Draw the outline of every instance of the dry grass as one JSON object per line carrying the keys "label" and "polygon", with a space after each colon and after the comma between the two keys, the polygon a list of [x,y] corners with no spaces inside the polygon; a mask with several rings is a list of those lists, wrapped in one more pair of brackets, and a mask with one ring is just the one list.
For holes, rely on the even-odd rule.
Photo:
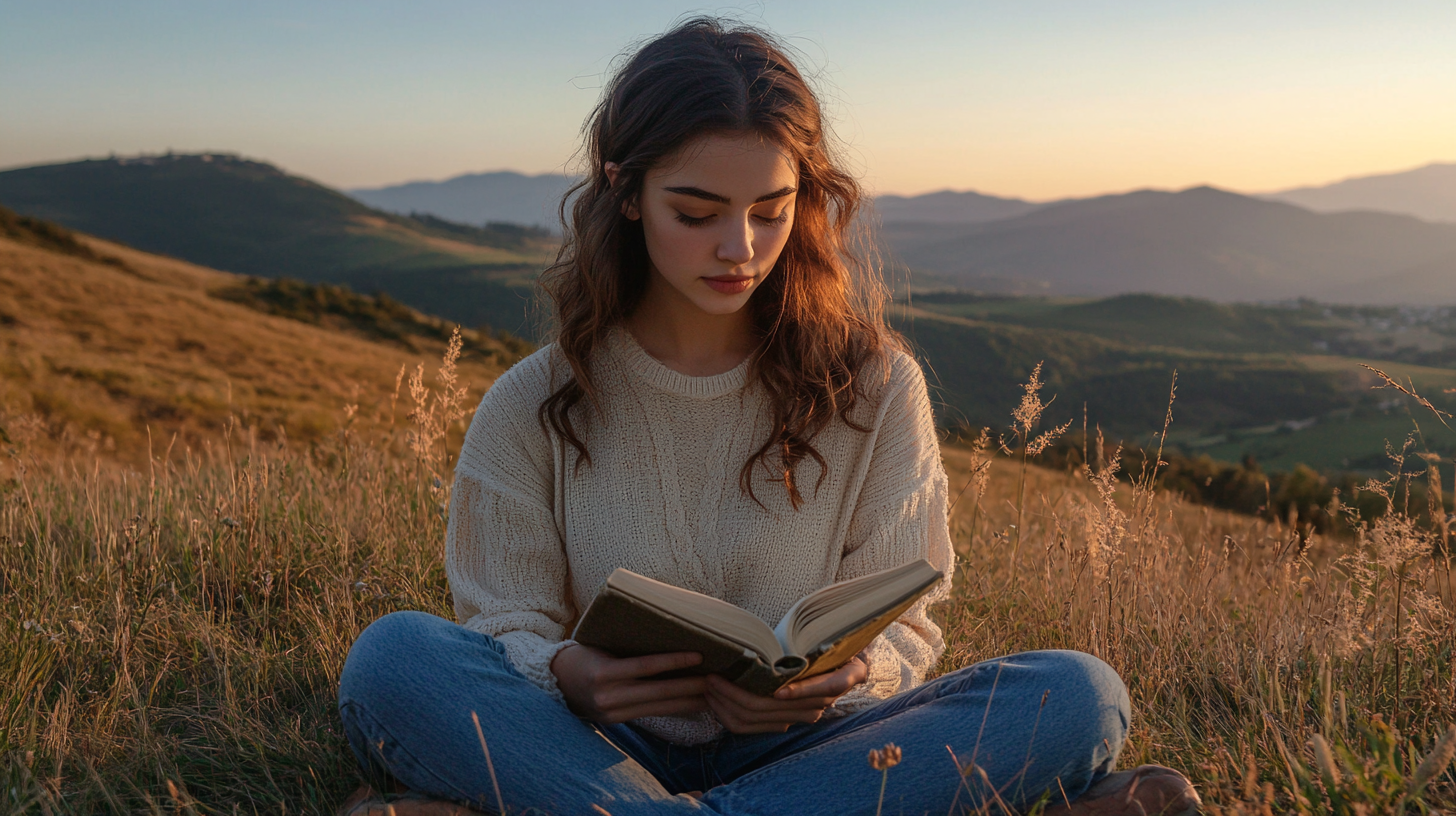
{"label": "dry grass", "polygon": [[[106,255],[124,260],[123,266],[100,263],[0,238],[0,442],[56,453],[100,454],[143,466],[149,445],[158,455],[170,444],[200,446],[219,437],[230,421],[255,430],[263,439],[286,438],[312,443],[337,429],[344,418],[339,406],[355,404],[354,425],[403,420],[390,412],[399,369],[416,366],[422,354],[343,333],[267,315],[208,296],[207,291],[238,282],[235,276],[81,237]],[[460,369],[479,394],[500,370],[493,361],[466,359]],[[423,356],[438,358],[445,344],[419,341]]]}
{"label": "dry grass", "polygon": [[[306,446],[281,438],[268,440],[238,424],[134,467],[20,452],[10,460],[0,500],[0,758],[0,811],[25,813],[328,812],[357,781],[334,711],[337,675],[350,642],[369,621],[397,608],[451,615],[441,558],[453,418],[470,398],[420,379],[410,426],[350,428],[339,407],[337,428]],[[1136,720],[1123,763],[1159,762],[1188,770],[1216,813],[1419,813],[1456,808],[1456,782],[1448,764],[1456,736],[1436,744],[1456,717],[1452,661],[1453,585],[1434,532],[1394,512],[1355,539],[1301,538],[1289,528],[1186,504],[1106,471],[1058,473],[989,454],[989,444],[945,449],[954,492],[953,530],[960,555],[954,600],[939,612],[950,644],[942,669],[1031,648],[1077,648],[1102,656],[1122,673],[1132,692]],[[388,401],[395,384],[362,381],[375,401]],[[1018,417],[1034,442],[1036,418]]]}
{"label": "dry grass", "polygon": [[[1116,667],[1131,687],[1135,720],[1123,766],[1154,762],[1181,768],[1194,777],[1211,812],[1418,813],[1456,807],[1456,781],[1449,764],[1456,741],[1456,679],[1453,675],[1456,612],[1445,531],[1421,527],[1398,506],[1404,485],[1395,479],[1366,486],[1391,500],[1390,513],[1349,538],[1302,537],[1297,529],[1190,505],[1150,488],[1153,473],[1137,474],[1132,484],[1115,481],[1107,470],[1059,475],[962,447],[945,451],[953,487],[968,486],[952,518],[960,555],[954,600],[942,612],[950,648],[940,668],[946,670],[996,654],[1038,648],[1074,648],[1096,654]],[[1012,569],[1016,540],[1022,540],[1019,567]]]}

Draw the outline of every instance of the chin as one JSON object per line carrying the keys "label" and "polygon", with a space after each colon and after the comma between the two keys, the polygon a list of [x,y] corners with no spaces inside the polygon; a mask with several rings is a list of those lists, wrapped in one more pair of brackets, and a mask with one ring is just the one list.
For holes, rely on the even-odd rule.
{"label": "chin", "polygon": [[752,293],[752,289],[748,292],[730,296],[716,295],[711,298],[705,298],[695,299],[695,303],[701,311],[711,315],[726,315],[735,313],[743,309],[748,302]]}

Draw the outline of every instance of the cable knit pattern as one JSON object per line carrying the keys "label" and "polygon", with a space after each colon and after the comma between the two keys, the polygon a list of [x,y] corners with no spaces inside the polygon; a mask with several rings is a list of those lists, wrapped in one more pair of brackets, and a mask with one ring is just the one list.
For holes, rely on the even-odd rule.
{"label": "cable knit pattern", "polygon": [[[484,396],[466,436],[456,472],[447,536],[446,568],[461,624],[500,639],[515,667],[543,690],[562,700],[549,664],[609,573],[619,567],[732,602],[774,625],[797,599],[822,586],[926,557],[947,577],[865,649],[869,678],[840,698],[827,717],[858,711],[920,683],[945,649],[940,630],[926,615],[927,607],[948,594],[953,559],[947,524],[947,488],[923,374],[911,357],[893,352],[884,363],[866,367],[864,398],[854,414],[865,433],[836,420],[813,441],[829,467],[818,490],[819,465],[803,461],[796,475],[807,499],[799,511],[790,508],[783,486],[761,467],[752,480],[760,506],[739,489],[739,470],[769,433],[768,407],[757,385],[746,384],[747,364],[713,377],[683,376],[650,357],[623,329],[614,329],[592,363],[601,390],[599,408],[582,423],[592,462],[575,469],[575,451],[539,425],[536,409],[570,372],[552,345],[514,365]],[[718,737],[724,729],[709,712],[695,717],[645,717],[637,723],[676,744],[698,744]]]}

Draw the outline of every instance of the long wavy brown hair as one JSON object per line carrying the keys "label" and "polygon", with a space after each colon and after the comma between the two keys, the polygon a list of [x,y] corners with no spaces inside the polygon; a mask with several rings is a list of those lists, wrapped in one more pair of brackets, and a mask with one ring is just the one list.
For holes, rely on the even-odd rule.
{"label": "long wavy brown hair", "polygon": [[[749,382],[761,386],[771,407],[771,433],[740,470],[740,486],[757,502],[751,479],[759,466],[784,485],[792,508],[804,502],[794,472],[805,457],[820,465],[815,487],[827,476],[827,465],[812,441],[835,417],[862,431],[850,413],[862,396],[861,376],[870,362],[901,341],[883,322],[884,288],[871,263],[860,215],[865,196],[857,181],[838,165],[817,97],[781,47],[764,31],[711,18],[693,18],[642,47],[616,71],[584,128],[585,176],[561,202],[564,240],[555,262],[543,275],[542,284],[554,306],[555,342],[571,369],[571,378],[540,405],[538,417],[577,451],[577,467],[591,458],[580,431],[588,417],[580,409],[598,404],[590,360],[611,326],[622,323],[640,301],[647,285],[648,259],[641,223],[623,215],[623,204],[637,200],[647,171],[694,139],[709,134],[755,134],[782,146],[798,164],[795,223],[777,264],[749,300],[752,323],[761,340],[750,362]],[[620,165],[618,184],[610,183],[603,168],[605,161]]]}

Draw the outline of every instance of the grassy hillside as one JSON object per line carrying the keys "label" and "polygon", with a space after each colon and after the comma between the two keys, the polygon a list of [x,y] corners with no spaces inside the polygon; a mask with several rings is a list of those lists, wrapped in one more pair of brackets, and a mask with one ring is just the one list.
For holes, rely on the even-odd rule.
{"label": "grassy hillside", "polygon": [[[944,293],[918,296],[895,312],[895,324],[911,338],[923,358],[948,420],[1005,428],[1010,418],[1002,406],[1014,403],[1033,366],[1043,361],[1047,395],[1057,395],[1047,419],[1081,425],[1084,418],[1119,438],[1146,445],[1162,427],[1174,370],[1178,371],[1178,390],[1169,440],[1176,449],[1236,463],[1249,453],[1270,469],[1289,470],[1302,463],[1323,471],[1352,470],[1378,473],[1385,465],[1385,440],[1399,444],[1418,424],[1429,450],[1456,454],[1456,436],[1399,392],[1373,389],[1382,383],[1361,362],[1381,368],[1449,411],[1456,411],[1456,370],[1418,361],[1456,362],[1456,338],[1445,335],[1456,326],[1451,310],[1416,311],[1295,304],[1292,309],[1146,296],[1126,296],[1098,301],[1045,298],[1010,298]],[[1312,352],[1321,348],[1341,350],[1351,356]]]}
{"label": "grassy hillside", "polygon": [[[465,423],[452,421],[523,347],[509,338],[465,332],[461,395],[440,377],[418,383],[425,418],[403,419],[416,405],[398,374],[439,358],[449,326],[388,301],[329,286],[241,277],[129,249],[0,211],[0,598],[0,810],[7,814],[178,813],[330,813],[360,780],[337,718],[338,676],[350,644],[374,618],[405,608],[453,618],[442,556],[451,458]],[[952,443],[941,449],[951,483],[950,531],[958,557],[952,597],[933,611],[948,646],[934,674],[1017,650],[1078,648],[1108,661],[1126,681],[1135,713],[1122,767],[1155,761],[1185,770],[1220,813],[1424,813],[1456,807],[1456,777],[1438,745],[1456,745],[1451,628],[1456,619],[1456,587],[1447,559],[1451,531],[1402,512],[1410,483],[1365,493],[1388,510],[1356,539],[1188,504],[1147,478],[1130,486],[1107,466],[1046,469]],[[1051,390],[1109,395],[1096,410],[1160,412],[1167,363],[1203,359],[1217,387],[1189,386],[1206,413],[1260,414],[1244,378],[1267,391],[1303,381],[1317,398],[1342,359],[1157,351],[1094,335],[904,310],[896,318],[949,369],[961,362],[960,399],[1005,419],[1022,394],[1016,384],[991,386],[1046,359]],[[1422,382],[1439,371],[1392,365],[1390,374]],[[903,759],[958,774],[943,754]],[[501,793],[515,814],[525,809],[505,778]],[[1043,423],[1067,415],[1064,395]],[[1333,759],[1322,759],[1315,738],[1334,745]]]}
{"label": "grassy hillside", "polygon": [[[446,324],[391,303],[331,288],[263,283],[69,233],[65,230],[3,214],[0,222],[0,443],[51,450],[113,451],[124,460],[144,461],[148,445],[156,452],[176,442],[179,449],[217,438],[223,428],[252,429],[261,440],[315,440],[344,425],[401,422],[410,408],[407,389],[392,399],[400,369],[439,360],[449,334]],[[476,398],[501,369],[525,350],[518,341],[466,331],[460,374]]]}
{"label": "grassy hillside", "polygon": [[[339,192],[265,164],[228,155],[211,154],[94,160],[0,172],[0,204],[27,215],[60,223],[69,228],[216,269],[264,277],[345,284],[359,292],[385,291],[402,301],[469,326],[487,324],[519,332],[526,319],[519,279],[533,277],[554,248],[554,240],[547,231],[511,225],[466,226],[428,216],[410,217],[377,211]],[[431,299],[420,294],[447,292]]]}
{"label": "grassy hillside", "polygon": [[[0,808],[17,816],[108,813],[331,813],[360,780],[337,716],[337,682],[349,646],[374,619],[407,608],[453,619],[442,550],[449,479],[437,488],[409,456],[390,455],[388,440],[367,432],[330,435],[315,445],[265,445],[231,457],[219,435],[201,455],[165,457],[147,477],[105,467],[71,468],[42,460],[11,471],[4,488],[20,499],[0,503],[0,596],[12,612],[0,619]],[[1392,514],[1363,543],[1316,533],[1305,539],[1284,525],[1184,504],[1170,495],[1129,488],[1098,473],[1049,471],[951,446],[942,450],[955,500],[949,525],[958,559],[952,598],[932,610],[948,647],[933,675],[1024,649],[1075,648],[1105,659],[1127,683],[1134,715],[1120,767],[1156,762],[1187,771],[1214,814],[1425,814],[1456,808],[1456,775],[1437,747],[1456,716],[1450,629],[1456,617],[1456,584],[1436,551],[1437,533]],[[884,779],[892,806],[906,782],[934,773],[954,787],[959,772],[946,753],[907,753]],[[508,776],[499,785],[509,813],[530,812]],[[943,812],[963,816],[1005,812],[946,798]],[[843,770],[874,791],[883,777],[863,763]],[[361,381],[360,401],[389,396]],[[974,756],[974,745],[956,745],[959,764]],[[1333,745],[1333,759],[1321,759],[1315,738]],[[873,793],[853,805],[872,808]]]}
{"label": "grassy hillside", "polygon": [[1271,304],[1223,303],[1200,299],[1141,294],[1120,295],[1103,299],[999,296],[955,291],[931,291],[914,294],[910,301],[918,308],[938,314],[1040,329],[1076,331],[1119,342],[1156,347],[1224,353],[1265,353],[1304,354],[1325,352],[1372,361],[1392,361],[1456,369],[1456,306],[1399,307],[1330,305],[1306,299]]}

